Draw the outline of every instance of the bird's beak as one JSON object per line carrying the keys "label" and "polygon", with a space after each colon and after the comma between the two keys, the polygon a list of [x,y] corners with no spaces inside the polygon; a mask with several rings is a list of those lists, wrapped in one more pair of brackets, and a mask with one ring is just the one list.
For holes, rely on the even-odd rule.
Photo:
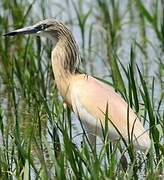
{"label": "bird's beak", "polygon": [[34,26],[30,26],[28,27],[27,27],[15,30],[4,34],[4,36],[14,36],[24,34],[34,34],[38,32],[38,31]]}

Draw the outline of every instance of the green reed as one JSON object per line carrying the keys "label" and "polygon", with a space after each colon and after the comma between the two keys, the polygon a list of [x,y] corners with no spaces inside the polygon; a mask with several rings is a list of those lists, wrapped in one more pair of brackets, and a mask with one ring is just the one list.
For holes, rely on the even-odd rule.
{"label": "green reed", "polygon": [[[97,143],[101,142],[101,146],[91,147],[86,134],[85,129],[81,127],[82,134],[76,143],[74,135],[73,113],[59,99],[52,72],[50,57],[51,53],[51,45],[48,40],[44,43],[38,38],[28,36],[24,37],[21,36],[12,38],[8,38],[1,36],[0,47],[0,143],[0,175],[1,179],[90,179],[136,179],[140,178],[153,179],[157,179],[163,176],[164,162],[163,153],[164,155],[163,138],[164,134],[163,89],[164,64],[163,63],[163,36],[164,32],[163,13],[164,4],[163,0],[149,2],[155,5],[150,8],[146,6],[146,2],[140,0],[126,1],[125,12],[121,10],[122,5],[120,1],[108,0],[98,0],[92,3],[88,3],[84,0],[74,1],[67,0],[58,6],[52,3],[53,8],[57,8],[61,11],[65,8],[65,14],[70,14],[67,10],[67,5],[74,13],[73,19],[68,18],[62,21],[73,22],[69,25],[75,26],[81,34],[78,38],[82,39],[81,44],[83,63],[83,70],[90,68],[93,74],[93,66],[97,59],[102,59],[108,70],[107,78],[103,78],[104,73],[99,79],[111,85],[120,93],[139,116],[142,122],[149,130],[152,146],[146,157],[137,154],[131,144],[131,140],[132,134],[129,134],[129,141],[128,145],[122,137],[116,142],[111,141],[108,134],[108,124],[111,119],[107,116],[108,112],[105,113],[105,128],[102,127],[103,137]],[[0,4],[0,35],[14,28],[18,28],[30,24],[48,16],[49,9],[44,6],[45,2],[38,3],[37,1],[21,1],[17,0],[13,1],[3,0]],[[124,35],[121,31],[127,23],[132,28],[136,26],[139,32],[139,39],[135,39],[129,35],[131,45],[127,53],[128,63],[125,63],[120,54],[119,50],[124,47],[122,43]],[[152,47],[154,55],[153,65],[157,67],[155,73],[150,78],[149,65],[149,59],[152,59],[151,54],[147,49]],[[154,45],[147,33],[146,33],[148,27],[154,32],[156,44]],[[33,15],[38,4],[41,5],[41,14],[38,14],[37,18]],[[129,21],[125,22],[124,18],[127,14]],[[147,59],[141,63],[142,58]],[[102,46],[104,51],[100,52]],[[157,84],[159,86],[156,91]]]}

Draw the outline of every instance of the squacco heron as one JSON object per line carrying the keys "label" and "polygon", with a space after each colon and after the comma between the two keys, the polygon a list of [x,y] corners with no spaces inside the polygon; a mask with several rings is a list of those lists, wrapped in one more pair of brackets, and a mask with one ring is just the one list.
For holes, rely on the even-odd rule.
{"label": "squacco heron", "polygon": [[62,23],[53,18],[51,19],[47,19],[39,22],[35,25],[19,29],[6,33],[5,36],[13,36],[23,34],[35,34],[42,37],[43,36],[48,38],[53,42],[53,47],[51,57],[53,71],[58,90],[60,94],[68,105],[73,111],[80,119],[84,125],[88,133],[91,144],[95,141],[96,135],[102,137],[102,128],[105,127],[105,113],[108,112],[107,117],[108,115],[109,121],[108,126],[109,136],[111,140],[115,140],[120,138],[121,135],[128,144],[129,142],[129,134],[133,136],[131,138],[134,146],[136,150],[140,150],[145,151],[149,149],[150,145],[150,139],[148,134],[145,130],[139,119],[132,109],[128,107],[128,105],[125,101],[120,95],[115,92],[113,88],[89,75],[78,73],[78,66],[80,59],[79,49],[73,36],[69,29]]}

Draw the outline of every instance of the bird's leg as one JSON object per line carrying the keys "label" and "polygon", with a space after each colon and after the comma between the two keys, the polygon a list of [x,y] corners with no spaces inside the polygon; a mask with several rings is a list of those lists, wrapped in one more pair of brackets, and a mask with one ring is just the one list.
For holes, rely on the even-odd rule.
{"label": "bird's leg", "polygon": [[124,153],[123,152],[121,145],[120,144],[119,148],[121,155],[121,157],[120,162],[124,171],[126,172],[128,168],[128,164],[127,159]]}
{"label": "bird's leg", "polygon": [[93,148],[93,150],[96,154],[96,135],[88,132],[87,134],[91,145]]}
{"label": "bird's leg", "polygon": [[96,137],[97,131],[97,127],[98,126],[94,127],[88,123],[86,122],[84,122],[84,124],[86,131],[87,135],[89,139],[90,144],[92,147],[93,152],[96,154]]}

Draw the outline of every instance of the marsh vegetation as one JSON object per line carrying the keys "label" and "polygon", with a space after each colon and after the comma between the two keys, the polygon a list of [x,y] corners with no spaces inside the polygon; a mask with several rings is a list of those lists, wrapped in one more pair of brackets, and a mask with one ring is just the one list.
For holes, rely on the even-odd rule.
{"label": "marsh vegetation", "polygon": [[[148,1],[138,0],[97,0],[93,1],[85,0],[63,0],[62,3],[58,0],[44,0],[40,1],[32,0],[16,0],[12,1],[6,0],[1,0],[0,5],[0,179],[100,179],[164,179],[164,105],[163,101],[164,95],[164,0],[152,0]],[[29,36],[20,36],[12,38],[3,37],[2,34],[11,30],[35,23],[48,17],[54,17],[64,22],[72,31],[79,45],[82,59],[82,63],[80,67],[81,71],[85,72],[92,75],[113,86],[116,91],[118,91],[138,115],[151,137],[152,145],[146,158],[141,154],[137,154],[134,149],[120,150],[123,143],[121,139],[115,143],[111,142],[105,128],[103,138],[98,140],[98,145],[96,151],[91,148],[83,128],[70,110],[62,102],[54,82],[50,58],[51,54],[51,43],[47,40]],[[123,168],[122,156],[128,163],[127,169]]]}

